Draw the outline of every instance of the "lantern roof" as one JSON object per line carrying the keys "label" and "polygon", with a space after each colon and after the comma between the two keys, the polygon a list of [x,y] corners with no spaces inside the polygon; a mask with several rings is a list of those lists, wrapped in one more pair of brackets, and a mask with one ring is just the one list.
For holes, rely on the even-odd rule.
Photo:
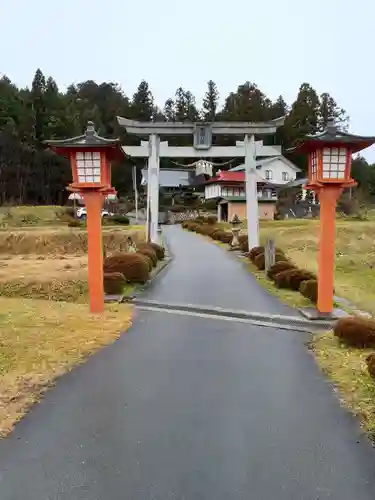
{"label": "lantern roof", "polygon": [[69,153],[73,151],[83,151],[87,149],[94,150],[107,150],[107,152],[109,159],[122,159],[125,155],[121,146],[121,142],[119,138],[109,139],[105,138],[98,135],[95,129],[95,125],[92,121],[88,121],[86,130],[82,135],[66,139],[57,140],[55,139],[43,141],[47,145],[58,154],[62,156],[69,156]]}
{"label": "lantern roof", "polygon": [[296,154],[306,153],[325,146],[347,147],[353,153],[360,151],[370,146],[375,143],[375,136],[361,136],[348,133],[339,129],[332,118],[330,118],[324,131],[314,135],[306,135],[302,141],[293,148],[289,149],[288,152]]}

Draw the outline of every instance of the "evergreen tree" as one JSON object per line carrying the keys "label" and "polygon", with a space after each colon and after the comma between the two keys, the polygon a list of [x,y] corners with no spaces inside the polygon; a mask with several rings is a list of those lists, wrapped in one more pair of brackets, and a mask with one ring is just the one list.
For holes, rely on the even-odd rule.
{"label": "evergreen tree", "polygon": [[144,79],[139,85],[136,92],[133,96],[131,107],[132,115],[141,121],[151,121],[153,118],[155,109],[154,104],[154,100],[151,91],[147,82]]}
{"label": "evergreen tree", "polygon": [[280,95],[276,101],[271,105],[270,116],[271,119],[280,118],[278,117],[286,116],[288,112],[288,107],[282,95]]}
{"label": "evergreen tree", "polygon": [[[68,161],[44,150],[43,140],[53,138],[65,138],[82,134],[86,128],[88,119],[94,121],[96,129],[102,136],[113,137],[119,136],[124,144],[139,144],[139,138],[128,134],[117,125],[116,116],[124,116],[138,120],[197,121],[201,120],[264,121],[287,115],[284,127],[278,129],[275,138],[270,137],[270,142],[289,147],[308,133],[315,133],[326,125],[329,116],[333,116],[341,127],[347,123],[346,113],[327,92],[319,96],[307,82],[302,85],[290,111],[282,96],[273,102],[253,83],[247,82],[239,87],[226,98],[224,108],[218,110],[218,92],[214,82],[209,81],[200,117],[193,94],[181,88],[177,89],[175,99],[166,100],[163,112],[156,107],[148,82],[141,82],[131,102],[116,83],[110,82],[97,83],[92,80],[70,85],[66,92],[60,92],[52,77],[46,79],[38,68],[30,88],[19,89],[6,77],[0,78],[0,203],[10,202],[29,203],[47,203],[60,204],[68,197],[65,188],[70,180],[71,170]],[[122,196],[132,191],[131,168],[135,163],[138,169],[143,167],[143,159],[125,159],[114,164],[112,177],[114,185]],[[353,175],[367,196],[375,196],[375,168],[360,158],[353,161]],[[191,137],[170,137],[170,145],[191,145]],[[217,136],[216,144],[233,144],[233,137]],[[296,160],[303,169],[306,165],[306,157]]]}
{"label": "evergreen tree", "polygon": [[322,93],[320,97],[320,104],[318,113],[318,117],[319,129],[323,131],[327,125],[329,118],[333,118],[334,120],[342,130],[347,130],[348,124],[349,119],[344,109],[339,107],[334,98],[328,93]]}
{"label": "evergreen tree", "polygon": [[319,129],[319,119],[320,101],[318,95],[309,83],[303,83],[300,87],[299,92],[295,101],[292,105],[290,114],[288,116],[285,123],[285,130],[289,145],[294,144],[297,140],[302,138],[309,134],[315,134]]}
{"label": "evergreen tree", "polygon": [[202,114],[205,121],[211,122],[215,120],[216,115],[218,107],[219,93],[216,85],[214,81],[209,80],[207,84],[208,88],[203,101],[203,110]]}
{"label": "evergreen tree", "polygon": [[236,92],[229,95],[225,102],[222,115],[224,119],[232,121],[248,121],[253,122],[269,120],[272,114],[272,103],[260,89],[254,84],[250,82],[246,82],[245,84],[239,86]]}
{"label": "evergreen tree", "polygon": [[42,71],[38,68],[36,72],[32,83],[31,94],[31,108],[34,120],[33,133],[32,135],[34,136],[37,143],[41,144],[46,137],[45,132],[47,116],[47,111],[45,105],[45,101],[46,81]]}
{"label": "evergreen tree", "polygon": [[165,102],[164,109],[164,115],[166,119],[166,120],[171,122],[176,120],[175,105],[174,100],[170,98]]}
{"label": "evergreen tree", "polygon": [[194,97],[190,91],[186,91],[181,87],[176,90],[175,107],[175,117],[176,121],[188,121],[195,122],[199,120],[199,113],[197,109]]}

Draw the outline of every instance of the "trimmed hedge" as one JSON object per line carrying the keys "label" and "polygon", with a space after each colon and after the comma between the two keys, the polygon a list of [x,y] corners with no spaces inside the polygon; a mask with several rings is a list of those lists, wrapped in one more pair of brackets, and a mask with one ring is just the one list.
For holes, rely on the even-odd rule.
{"label": "trimmed hedge", "polygon": [[150,276],[150,268],[149,270],[150,260],[148,257],[137,252],[127,252],[123,253],[116,253],[104,259],[104,273],[122,273],[128,282],[143,283],[147,282]]}
{"label": "trimmed hedge", "polygon": [[288,279],[289,283],[289,287],[290,289],[295,291],[299,291],[301,283],[308,280],[316,280],[316,276],[312,273],[306,270],[296,269],[295,270],[291,270],[291,271],[287,279]]}
{"label": "trimmed hedge", "polygon": [[369,373],[371,377],[375,379],[375,353],[371,353],[366,359],[367,368]]}
{"label": "trimmed hedge", "polygon": [[[258,253],[252,261],[256,267],[260,270],[264,270],[265,268],[265,254],[263,253]],[[285,261],[285,254],[279,251],[275,253],[275,262],[284,261]]]}
{"label": "trimmed hedge", "polygon": [[242,234],[238,237],[240,249],[244,253],[249,251],[248,242],[248,235],[246,234]]}
{"label": "trimmed hedge", "polygon": [[264,246],[256,246],[258,247],[254,247],[250,250],[249,255],[250,260],[253,262],[255,258],[258,254],[264,253],[265,249]]}
{"label": "trimmed hedge", "polygon": [[155,252],[158,259],[159,260],[163,260],[165,257],[165,248],[160,245],[156,243],[152,242],[150,242],[149,245]]}
{"label": "trimmed hedge", "polygon": [[317,303],[318,291],[318,284],[317,280],[313,279],[310,280],[302,281],[300,285],[300,292],[302,295],[310,300],[315,304]]}
{"label": "trimmed hedge", "polygon": [[289,279],[288,281],[289,274],[295,269],[287,269],[285,270],[280,272],[274,276],[274,280],[277,287],[278,288],[289,288]]}
{"label": "trimmed hedge", "polygon": [[375,321],[371,319],[356,317],[345,317],[347,318],[342,318],[337,321],[334,327],[334,334],[336,337],[347,345],[357,347],[362,347],[362,348],[375,346]]}
{"label": "trimmed hedge", "polygon": [[142,246],[137,248],[137,252],[148,257],[150,260],[153,268],[154,267],[157,265],[158,260],[156,254],[156,252],[150,247],[146,246]]}
{"label": "trimmed hedge", "polygon": [[129,225],[130,221],[130,220],[127,216],[123,215],[113,215],[115,216],[111,217],[111,221],[112,221],[117,224],[122,225]]}
{"label": "trimmed hedge", "polygon": [[206,219],[206,223],[210,225],[215,225],[218,221],[217,216],[207,216]]}
{"label": "trimmed hedge", "polygon": [[270,279],[274,280],[276,275],[281,272],[287,270],[296,269],[295,265],[290,262],[285,260],[282,260],[277,262],[268,270],[267,275]]}
{"label": "trimmed hedge", "polygon": [[126,285],[126,280],[123,274],[118,272],[111,273],[104,273],[103,282],[104,286],[104,290],[106,294],[115,295],[119,295],[123,293],[124,286]]}
{"label": "trimmed hedge", "polygon": [[223,231],[219,231],[216,233],[215,231],[215,236],[218,232],[218,238],[214,237],[223,243],[229,244],[232,240],[233,236],[232,233],[227,232]]}

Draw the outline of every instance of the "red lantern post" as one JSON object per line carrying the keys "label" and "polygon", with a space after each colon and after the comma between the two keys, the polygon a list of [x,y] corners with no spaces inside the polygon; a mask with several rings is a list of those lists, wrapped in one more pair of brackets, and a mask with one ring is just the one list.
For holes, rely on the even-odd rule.
{"label": "red lantern post", "polygon": [[102,220],[101,213],[105,195],[117,193],[111,185],[111,161],[123,158],[124,154],[119,139],[106,139],[99,136],[96,132],[93,122],[89,122],[86,131],[83,135],[64,140],[54,140],[46,141],[47,145],[58,154],[69,158],[71,163],[73,182],[66,188],[70,191],[81,193],[85,202],[87,214],[88,260],[88,281],[90,301],[90,312],[95,313],[102,313],[104,309],[103,264],[102,233]]}
{"label": "red lantern post", "polygon": [[296,154],[307,153],[309,161],[308,168],[308,184],[306,188],[314,191],[318,196],[320,204],[320,227],[318,265],[318,296],[317,307],[319,315],[328,316],[332,315],[333,307],[334,273],[335,247],[335,225],[337,200],[343,189],[357,185],[351,177],[351,166],[352,154],[362,150],[375,143],[375,137],[356,136],[339,130],[330,118],[326,129],[320,134],[307,136],[304,141],[290,151]]}

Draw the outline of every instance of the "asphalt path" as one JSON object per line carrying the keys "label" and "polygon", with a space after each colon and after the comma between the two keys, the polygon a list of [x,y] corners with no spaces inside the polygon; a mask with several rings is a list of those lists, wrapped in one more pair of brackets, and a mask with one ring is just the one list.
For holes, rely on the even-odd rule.
{"label": "asphalt path", "polygon": [[[303,333],[256,326],[247,323],[158,312],[137,311],[133,326],[117,341],[59,380],[54,388],[16,427],[15,431],[0,443],[0,500],[265,500],[375,500],[375,455],[370,443],[360,434],[356,421],[340,406],[331,386],[322,376],[305,344],[309,337]],[[194,238],[206,245],[202,238],[173,230],[167,234],[175,259],[149,293],[156,297],[165,280],[176,281],[175,275],[182,250],[175,240],[188,241],[192,252]],[[204,299],[199,287],[185,275],[184,289],[187,297],[193,288]],[[193,255],[195,266],[201,269],[201,283],[205,282],[205,262]],[[241,280],[239,268],[227,257],[235,279]],[[218,293],[214,286],[214,304],[229,308],[231,304],[215,303]],[[214,258],[221,250],[212,245]],[[257,301],[263,292],[258,290]],[[197,269],[191,275],[196,279]],[[212,259],[207,266],[213,268]]]}

